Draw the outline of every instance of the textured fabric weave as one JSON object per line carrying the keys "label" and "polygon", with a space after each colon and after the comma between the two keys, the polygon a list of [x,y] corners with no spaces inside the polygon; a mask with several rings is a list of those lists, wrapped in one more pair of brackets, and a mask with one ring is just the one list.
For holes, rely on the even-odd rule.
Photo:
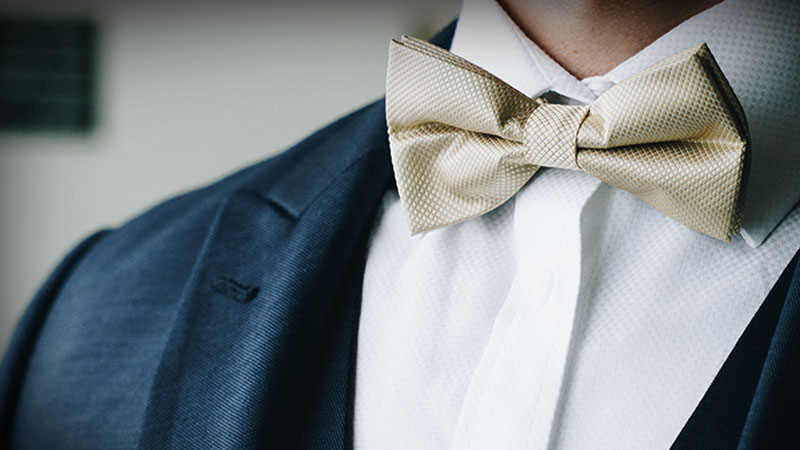
{"label": "textured fabric weave", "polygon": [[556,105],[530,98],[480,68],[432,44],[409,37],[391,43],[387,81],[387,118],[393,160],[400,196],[409,217],[412,232],[422,232],[456,223],[485,213],[505,202],[527,183],[541,166],[583,170],[612,185],[633,193],[663,213],[692,229],[726,241],[739,232],[743,188],[749,153],[746,122],[740,105],[705,44],[696,46],[667,59],[606,91],[592,106]]}
{"label": "textured fabric weave", "polygon": [[[598,182],[596,190],[586,189],[593,177],[581,171],[542,168],[528,185],[503,206],[477,218],[434,231],[411,235],[397,192],[390,192],[369,253],[359,331],[354,434],[356,448],[460,448],[453,443],[470,442],[476,448],[605,449],[667,449],[681,433],[685,448],[736,448],[744,419],[725,429],[713,425],[721,417],[737,416],[729,400],[738,399],[749,409],[752,392],[739,384],[745,377],[738,365],[726,382],[720,384],[719,370],[800,242],[797,215],[783,218],[799,197],[797,133],[790,125],[800,120],[793,104],[798,97],[797,70],[800,5],[787,0],[759,2],[726,0],[683,23],[609,74],[578,81],[523,35],[495,0],[465,0],[450,51],[478,65],[530,97],[546,96],[552,103],[591,104],[602,92],[665,58],[706,41],[746,111],[753,150],[741,233],[727,244],[682,226],[627,192]],[[539,279],[552,278],[565,284],[580,271],[580,286],[577,296],[534,289]],[[693,415],[695,433],[680,432],[710,386],[722,394],[715,410]],[[797,403],[783,394],[777,402],[787,414]],[[754,320],[755,329],[771,335],[771,328]],[[477,286],[472,297],[463,295],[468,286]],[[580,256],[564,251],[580,245]],[[575,308],[574,320],[565,319],[570,308]],[[570,207],[584,198],[584,208]],[[483,250],[493,244],[496,254]],[[467,259],[483,270],[473,270]]]}

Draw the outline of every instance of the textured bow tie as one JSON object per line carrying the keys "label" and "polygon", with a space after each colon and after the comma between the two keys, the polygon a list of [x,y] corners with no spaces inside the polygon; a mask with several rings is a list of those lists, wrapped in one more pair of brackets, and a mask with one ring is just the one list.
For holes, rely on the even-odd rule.
{"label": "textured bow tie", "polygon": [[743,110],[705,44],[683,51],[611,87],[590,106],[555,105],[538,98],[531,99],[484,70],[430,43],[406,36],[391,43],[387,79],[386,110],[392,159],[400,197],[413,234],[453,224],[485,213],[501,205],[526,184],[541,166],[582,170],[611,185],[629,191],[664,214],[693,229],[727,242],[738,233],[741,220],[741,206],[749,158],[748,132]]}

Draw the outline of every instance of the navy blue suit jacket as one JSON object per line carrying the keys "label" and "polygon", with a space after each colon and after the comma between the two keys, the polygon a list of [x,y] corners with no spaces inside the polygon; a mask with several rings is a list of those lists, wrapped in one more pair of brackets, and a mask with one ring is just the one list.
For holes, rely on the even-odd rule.
{"label": "navy blue suit jacket", "polygon": [[[394,187],[382,100],[331,124],[284,153],[205,188],[168,201],[118,229],[97,233],[78,246],[59,266],[34,299],[18,327],[0,370],[0,448],[345,448],[351,446],[354,372],[361,289],[368,240],[384,192]],[[700,404],[674,443],[673,448],[774,448],[782,444],[798,446],[797,425],[800,385],[800,277],[796,255],[747,329]],[[439,45],[447,46],[453,30],[452,24],[436,38]]]}

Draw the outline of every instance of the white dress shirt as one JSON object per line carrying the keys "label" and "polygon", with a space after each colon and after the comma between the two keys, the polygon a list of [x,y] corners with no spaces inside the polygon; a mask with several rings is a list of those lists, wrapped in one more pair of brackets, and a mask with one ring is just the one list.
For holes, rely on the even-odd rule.
{"label": "white dress shirt", "polygon": [[686,21],[607,74],[578,81],[529,40],[493,0],[465,0],[451,49],[532,97],[552,90],[568,103],[590,103],[607,88],[667,56],[706,41],[743,105],[750,127],[753,151],[742,232],[728,244],[697,233],[661,214],[632,195],[574,170],[544,169],[515,198],[486,215],[442,229],[411,237],[396,191],[388,193],[371,241],[365,274],[357,354],[354,439],[356,448],[463,448],[666,449],[672,444],[785,266],[800,247],[800,210],[794,207],[800,197],[800,108],[800,76],[796,70],[800,61],[800,6],[793,1],[727,0]]}

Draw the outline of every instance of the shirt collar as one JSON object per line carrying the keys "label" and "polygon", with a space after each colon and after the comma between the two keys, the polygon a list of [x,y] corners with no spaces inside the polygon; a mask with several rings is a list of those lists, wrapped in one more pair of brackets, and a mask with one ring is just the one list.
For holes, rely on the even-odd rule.
{"label": "shirt collar", "polygon": [[741,237],[753,248],[760,245],[800,199],[800,152],[796,141],[800,139],[795,129],[800,120],[800,110],[795,104],[800,97],[800,73],[795,69],[800,62],[800,42],[795,39],[800,30],[800,2],[781,0],[769,2],[741,0],[727,0],[696,15],[671,30],[644,49],[603,76],[578,80],[552,59],[522,32],[495,0],[464,0],[450,51],[489,71],[532,98],[551,90],[575,103],[590,103],[609,87],[669,56],[699,43],[706,42],[732,86],[744,109],[749,124],[752,147],[752,156],[745,200]]}

